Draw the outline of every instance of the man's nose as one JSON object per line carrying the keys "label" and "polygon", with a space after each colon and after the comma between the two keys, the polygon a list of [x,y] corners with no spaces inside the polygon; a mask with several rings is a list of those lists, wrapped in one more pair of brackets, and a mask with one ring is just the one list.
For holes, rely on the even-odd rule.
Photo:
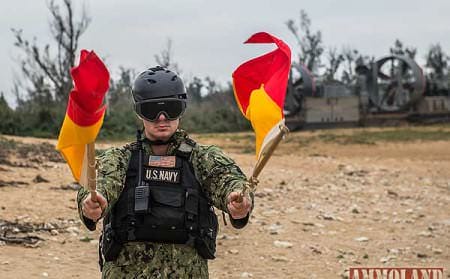
{"label": "man's nose", "polygon": [[159,121],[163,121],[168,119],[167,118],[165,114],[166,113],[160,113],[157,120]]}

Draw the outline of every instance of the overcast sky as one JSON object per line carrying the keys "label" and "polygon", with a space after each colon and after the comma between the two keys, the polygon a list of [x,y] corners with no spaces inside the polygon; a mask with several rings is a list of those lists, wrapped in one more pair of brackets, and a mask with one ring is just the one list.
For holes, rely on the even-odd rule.
{"label": "overcast sky", "polygon": [[[450,0],[379,0],[373,1],[351,0],[325,0],[321,1],[287,0],[270,1],[266,0],[230,0],[226,1],[188,0],[181,1],[165,0],[90,0],[82,1],[74,0],[76,11],[80,11],[83,2],[93,20],[81,39],[80,48],[94,49],[101,57],[106,58],[106,63],[113,75],[117,74],[119,66],[133,68],[139,71],[155,64],[154,55],[164,49],[169,37],[173,42],[172,47],[175,61],[179,64],[184,77],[201,76],[210,76],[223,82],[230,80],[231,73],[242,62],[269,49],[242,44],[252,33],[266,31],[282,39],[291,46],[293,53],[298,53],[298,48],[293,37],[289,32],[285,23],[289,18],[298,21],[301,8],[305,10],[312,20],[312,30],[322,30],[324,46],[341,48],[345,45],[358,49],[362,53],[379,57],[388,53],[389,48],[397,37],[408,46],[418,47],[418,55],[421,59],[431,44],[439,42],[446,52],[450,54]],[[15,59],[22,53],[12,45],[14,41],[10,28],[23,29],[24,37],[32,39],[35,35],[40,46],[50,42],[48,23],[50,17],[46,0],[16,0],[12,1],[0,0],[0,65],[0,89],[12,101],[11,93],[13,73],[19,73]]]}

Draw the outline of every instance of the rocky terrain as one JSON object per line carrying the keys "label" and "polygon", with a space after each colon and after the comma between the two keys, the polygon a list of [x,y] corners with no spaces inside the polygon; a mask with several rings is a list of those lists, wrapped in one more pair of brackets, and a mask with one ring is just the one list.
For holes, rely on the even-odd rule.
{"label": "rocky terrain", "polygon": [[[291,133],[262,172],[256,194],[255,207],[249,226],[239,231],[224,225],[219,211],[220,226],[217,259],[210,262],[210,278],[347,278],[349,267],[361,266],[384,267],[415,267],[419,266],[444,267],[446,279],[450,277],[450,126],[433,127],[322,131]],[[99,231],[89,233],[78,220],[75,200],[77,187],[73,182],[69,169],[53,149],[55,141],[29,138],[0,137],[0,278],[99,278],[97,246]],[[242,166],[243,171],[250,174],[254,161],[252,134],[194,135],[199,142],[219,145]],[[98,150],[122,143],[98,143]]]}

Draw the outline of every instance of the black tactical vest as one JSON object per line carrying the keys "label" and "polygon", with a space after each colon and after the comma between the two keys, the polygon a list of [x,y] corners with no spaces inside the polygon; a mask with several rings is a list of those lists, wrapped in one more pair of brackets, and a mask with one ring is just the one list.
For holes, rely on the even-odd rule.
{"label": "black tactical vest", "polygon": [[[141,148],[138,144],[131,148],[132,153],[126,175],[125,186],[117,202],[114,206],[108,220],[114,233],[114,238],[121,243],[132,241],[147,241],[169,243],[186,244],[196,247],[200,255],[209,259],[214,259],[215,243],[218,227],[217,217],[211,204],[204,194],[199,183],[195,177],[192,165],[189,160],[195,142],[189,140],[180,145],[175,156],[147,156],[143,152],[139,155]],[[139,172],[139,161],[140,155],[142,159],[141,170]]]}

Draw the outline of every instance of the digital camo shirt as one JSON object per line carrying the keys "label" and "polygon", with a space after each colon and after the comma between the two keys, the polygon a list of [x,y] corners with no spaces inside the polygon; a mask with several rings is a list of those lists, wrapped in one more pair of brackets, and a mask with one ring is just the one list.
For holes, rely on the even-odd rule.
{"label": "digital camo shirt", "polygon": [[[208,272],[207,261],[197,254],[195,248],[181,244],[171,244],[148,242],[126,242],[117,259],[104,264],[102,278],[208,278]],[[192,151],[190,161],[193,167],[195,175],[199,182],[205,194],[215,207],[226,212],[227,197],[230,192],[242,190],[247,180],[240,168],[216,146],[207,146],[197,144]],[[131,155],[129,145],[119,148],[110,148],[98,157],[97,190],[108,200],[108,206],[105,211],[104,215],[110,211],[119,197],[124,186],[128,165]],[[167,155],[174,155],[178,147],[188,136],[184,131],[178,130],[174,135],[174,141],[169,144]],[[78,193],[77,201],[80,217],[88,228],[93,229],[93,223],[82,215],[81,203],[89,193],[82,187]],[[145,152],[152,156],[150,145],[144,141]]]}

